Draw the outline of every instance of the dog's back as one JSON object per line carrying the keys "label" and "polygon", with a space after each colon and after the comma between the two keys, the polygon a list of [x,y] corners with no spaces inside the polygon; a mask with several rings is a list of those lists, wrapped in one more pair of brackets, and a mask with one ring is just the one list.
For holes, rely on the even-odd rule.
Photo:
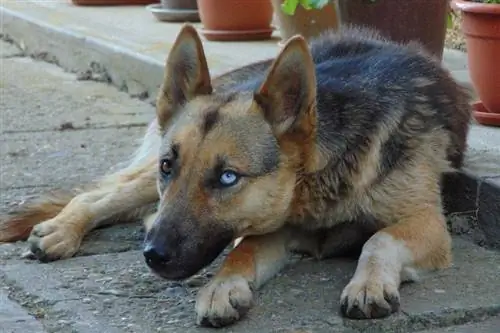
{"label": "dog's back", "polygon": [[[448,158],[455,169],[462,166],[471,113],[469,92],[455,82],[449,73],[437,61],[426,54],[418,44],[412,43],[401,45],[388,41],[372,30],[357,28],[347,28],[339,32],[328,32],[310,42],[310,50],[316,67],[318,122],[319,143],[335,157],[342,158],[342,150],[349,151],[368,144],[370,136],[381,130],[381,126],[391,135],[382,148],[385,155],[384,161],[385,169],[402,162],[406,158],[411,158],[411,147],[407,139],[416,135],[423,135],[434,129],[443,128],[449,135],[451,140],[448,154]],[[216,90],[234,93],[251,90],[256,90],[265,78],[273,60],[266,60],[230,72],[215,79],[214,86]]]}
{"label": "dog's back", "polygon": [[390,136],[382,145],[383,173],[412,155],[412,143],[417,137],[441,128],[447,131],[451,139],[448,157],[456,169],[462,164],[471,112],[468,93],[454,81],[447,71],[442,68],[438,62],[427,55],[416,45],[403,46],[388,42],[370,31],[351,29],[339,34],[327,34],[312,43],[311,50],[315,62],[318,85],[318,98],[319,132],[327,146],[349,146],[348,150],[368,144],[371,136],[386,133]]}

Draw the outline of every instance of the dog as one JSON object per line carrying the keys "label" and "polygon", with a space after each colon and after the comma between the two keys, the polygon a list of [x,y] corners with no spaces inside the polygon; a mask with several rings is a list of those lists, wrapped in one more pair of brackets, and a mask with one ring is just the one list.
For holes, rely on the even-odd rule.
{"label": "dog", "polygon": [[248,65],[211,79],[200,36],[188,23],[181,29],[166,61],[164,78],[156,102],[156,118],[148,128],[142,144],[127,167],[105,177],[91,187],[71,196],[48,195],[22,206],[0,220],[0,241],[28,240],[31,258],[45,262],[74,256],[88,231],[103,225],[144,218],[146,232],[143,251],[145,263],[159,276],[173,281],[188,278],[210,264],[227,246],[234,245],[216,275],[198,294],[195,306],[198,325],[218,327],[227,326],[243,318],[254,303],[254,292],[285,267],[292,252],[303,252],[320,259],[335,256],[357,247],[360,253],[354,274],[341,293],[339,308],[344,317],[361,319],[386,317],[400,309],[399,285],[405,281],[416,281],[420,272],[443,269],[452,263],[451,242],[443,211],[440,184],[442,175],[462,167],[471,117],[470,94],[452,79],[449,73],[415,43],[396,44],[369,30],[357,28],[325,33],[309,42],[300,36],[290,38],[275,58]]}

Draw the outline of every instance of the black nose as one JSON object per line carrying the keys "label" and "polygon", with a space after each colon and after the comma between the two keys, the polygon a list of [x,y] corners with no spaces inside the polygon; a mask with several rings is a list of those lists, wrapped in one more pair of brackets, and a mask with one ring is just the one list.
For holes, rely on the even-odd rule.
{"label": "black nose", "polygon": [[165,253],[156,249],[153,245],[149,244],[148,244],[144,247],[143,254],[147,265],[153,269],[157,269],[162,267],[166,265],[170,261],[170,257]]}

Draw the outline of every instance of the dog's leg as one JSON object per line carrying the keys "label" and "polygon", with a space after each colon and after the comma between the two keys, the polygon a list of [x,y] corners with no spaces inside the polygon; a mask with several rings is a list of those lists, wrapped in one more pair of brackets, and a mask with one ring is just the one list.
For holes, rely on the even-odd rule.
{"label": "dog's leg", "polygon": [[399,205],[397,223],[383,229],[374,234],[364,245],[353,277],[343,291],[341,297],[341,312],[347,317],[359,319],[384,317],[399,310],[399,287],[401,282],[416,280],[418,270],[433,270],[448,267],[451,263],[451,238],[447,230],[445,219],[441,208],[438,189],[435,189],[424,194],[437,197],[433,201],[417,200],[414,195],[415,202],[403,200],[394,200],[394,204]]}
{"label": "dog's leg", "polygon": [[197,321],[199,325],[207,326],[220,327],[234,323],[247,313],[253,303],[253,290],[257,289],[281,270],[285,265],[288,259],[287,242],[289,235],[288,230],[282,230],[275,233],[259,236],[253,236],[245,238],[229,253],[219,272],[208,285],[199,292],[196,304]]}
{"label": "dog's leg", "polygon": [[84,236],[91,230],[97,227],[107,220],[112,217],[144,206],[153,203],[158,200],[156,185],[156,160],[152,161],[137,168],[125,170],[104,180],[100,186],[93,190],[79,194],[68,203],[57,216],[39,224],[34,227],[28,240],[29,245],[32,256],[41,261],[48,261],[71,257],[77,252]]}

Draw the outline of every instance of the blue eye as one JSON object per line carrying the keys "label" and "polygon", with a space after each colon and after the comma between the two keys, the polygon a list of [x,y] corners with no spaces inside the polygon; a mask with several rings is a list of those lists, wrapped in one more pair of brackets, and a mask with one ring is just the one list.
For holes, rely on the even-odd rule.
{"label": "blue eye", "polygon": [[219,181],[221,185],[226,187],[235,185],[235,184],[239,181],[240,177],[236,172],[228,170],[229,171],[224,171],[221,175]]}

